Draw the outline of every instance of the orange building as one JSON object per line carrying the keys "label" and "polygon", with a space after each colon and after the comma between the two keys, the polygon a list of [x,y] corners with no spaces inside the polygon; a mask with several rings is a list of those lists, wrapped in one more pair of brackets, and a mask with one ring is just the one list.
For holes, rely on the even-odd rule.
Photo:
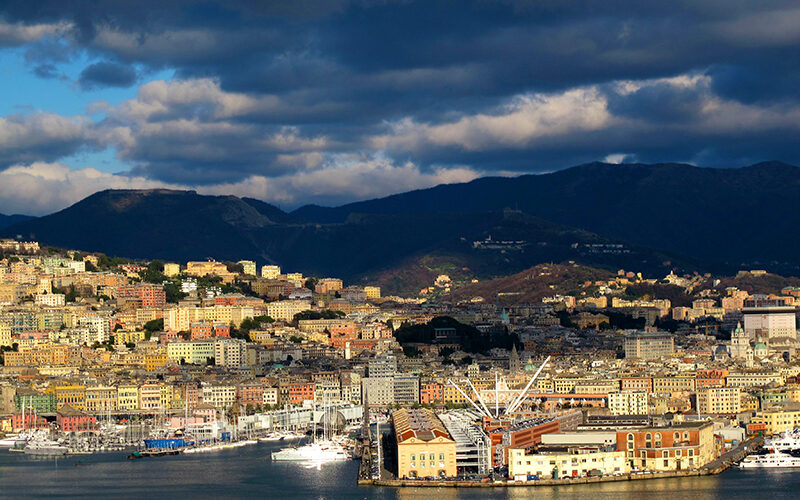
{"label": "orange building", "polygon": [[429,382],[422,385],[420,389],[420,402],[423,404],[441,404],[444,400],[444,388],[443,384],[436,382]]}

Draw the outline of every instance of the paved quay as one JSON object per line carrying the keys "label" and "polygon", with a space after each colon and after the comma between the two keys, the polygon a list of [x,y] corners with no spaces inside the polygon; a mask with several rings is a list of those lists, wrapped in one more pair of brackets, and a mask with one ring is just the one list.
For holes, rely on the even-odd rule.
{"label": "paved quay", "polygon": [[441,481],[368,479],[361,475],[357,483],[361,486],[418,487],[474,488],[555,486],[564,485],[589,484],[612,482],[647,480],[686,477],[716,475],[735,465],[764,442],[763,437],[756,437],[742,442],[738,446],[701,468],[693,470],[643,473],[631,473],[613,476],[571,478],[555,479],[543,479],[532,481],[515,481],[511,480],[482,482],[472,481]]}

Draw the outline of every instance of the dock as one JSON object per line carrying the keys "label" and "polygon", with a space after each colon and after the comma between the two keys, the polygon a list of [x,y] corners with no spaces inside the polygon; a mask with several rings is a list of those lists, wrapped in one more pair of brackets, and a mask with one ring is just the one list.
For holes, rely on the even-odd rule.
{"label": "dock", "polygon": [[478,481],[450,480],[413,480],[391,479],[373,479],[367,474],[370,470],[369,453],[362,454],[362,465],[359,471],[358,485],[362,486],[462,488],[521,487],[556,486],[603,483],[609,482],[647,480],[717,475],[734,466],[754,450],[763,445],[763,437],[754,437],[741,443],[718,458],[698,469],[660,472],[635,472],[608,476],[551,479],[542,479],[530,481],[519,481],[509,480],[482,482]]}

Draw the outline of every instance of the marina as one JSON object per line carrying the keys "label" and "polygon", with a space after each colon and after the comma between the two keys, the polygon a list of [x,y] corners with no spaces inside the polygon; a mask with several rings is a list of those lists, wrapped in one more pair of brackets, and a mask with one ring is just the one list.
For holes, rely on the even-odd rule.
{"label": "marina", "polygon": [[[344,461],[325,464],[319,469],[304,467],[297,463],[273,462],[269,456],[271,452],[280,449],[280,445],[262,442],[257,445],[200,456],[183,454],[165,459],[127,461],[122,453],[100,453],[89,456],[71,456],[45,459],[18,454],[0,453],[0,498],[10,498],[11,491],[24,491],[28,498],[41,498],[49,496],[98,498],[169,498],[178,495],[197,498],[246,497],[349,499],[407,500],[428,497],[434,492],[440,499],[515,499],[530,498],[534,490],[525,486],[510,488],[445,488],[436,490],[416,487],[399,488],[376,486],[367,488],[358,486],[355,480],[359,466],[357,461]],[[587,493],[598,498],[619,498],[627,500],[644,500],[657,495],[676,499],[697,498],[728,498],[734,500],[765,496],[774,499],[793,498],[800,485],[800,474],[775,470],[744,470],[732,468],[719,475],[664,478],[647,481],[599,482],[588,488],[580,484],[535,487],[535,498],[586,498]]]}

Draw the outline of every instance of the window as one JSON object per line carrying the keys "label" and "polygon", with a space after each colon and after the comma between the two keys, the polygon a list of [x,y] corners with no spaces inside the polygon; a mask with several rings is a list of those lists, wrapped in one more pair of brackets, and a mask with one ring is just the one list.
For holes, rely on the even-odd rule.
{"label": "window", "polygon": [[630,441],[634,441],[634,435],[630,433],[627,436],[627,440]]}
{"label": "window", "polygon": [[662,453],[662,457],[664,458],[668,458],[669,454],[669,452],[667,451],[663,451]]}
{"label": "window", "polygon": [[645,439],[648,440],[652,440],[652,435],[649,433],[648,432],[645,436]]}
{"label": "window", "polygon": [[414,454],[410,455],[411,462],[412,461],[416,460],[415,459],[415,455]]}
{"label": "window", "polygon": [[678,441],[679,439],[680,441],[680,434],[679,432],[675,432],[674,435],[674,440]]}

